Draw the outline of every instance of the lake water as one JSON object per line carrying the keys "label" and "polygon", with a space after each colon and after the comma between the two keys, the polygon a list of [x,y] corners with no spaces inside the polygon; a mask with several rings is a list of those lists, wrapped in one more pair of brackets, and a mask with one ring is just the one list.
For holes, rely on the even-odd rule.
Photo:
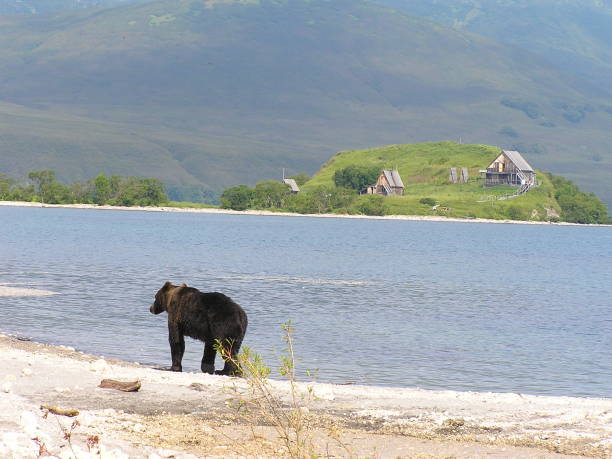
{"label": "lake water", "polygon": [[[315,371],[318,381],[439,389],[529,393],[534,394],[612,397],[612,228],[307,218],[4,207],[0,209],[0,283],[55,291],[62,294],[45,297],[0,297],[1,331],[48,343],[69,345],[89,353],[155,365],[170,365],[165,315],[153,316],[147,309],[164,281],[185,282],[204,291],[222,291],[241,304],[250,316],[245,344],[261,353],[269,364],[276,365],[283,346],[281,324],[293,320],[299,369]],[[203,345],[187,339],[184,371],[198,371]]]}

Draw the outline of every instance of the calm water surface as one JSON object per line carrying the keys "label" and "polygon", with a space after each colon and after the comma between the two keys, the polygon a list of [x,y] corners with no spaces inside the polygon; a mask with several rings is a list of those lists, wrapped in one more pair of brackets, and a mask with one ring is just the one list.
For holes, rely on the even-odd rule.
{"label": "calm water surface", "polygon": [[[250,321],[245,344],[259,351],[272,366],[283,348],[280,325],[291,319],[296,327],[296,346],[301,370],[315,370],[318,381],[442,389],[530,393],[535,394],[612,397],[612,228],[507,225],[136,212],[0,207],[0,283],[57,291],[62,295],[24,298],[0,297],[0,330],[45,342],[69,345],[86,352],[154,365],[170,365],[165,316],[153,316],[147,311],[155,293],[165,281],[185,282],[202,290],[225,292],[246,309]],[[198,371],[203,345],[188,339],[184,370]]]}

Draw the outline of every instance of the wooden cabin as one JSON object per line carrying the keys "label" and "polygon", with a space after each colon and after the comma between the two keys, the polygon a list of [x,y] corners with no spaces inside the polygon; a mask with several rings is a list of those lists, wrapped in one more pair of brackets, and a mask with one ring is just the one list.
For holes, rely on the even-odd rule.
{"label": "wooden cabin", "polygon": [[385,196],[394,195],[403,195],[404,191],[404,185],[398,171],[396,170],[383,170],[378,177],[376,184],[369,186],[364,190],[363,194],[377,194]]}
{"label": "wooden cabin", "polygon": [[503,150],[487,168],[484,172],[485,176],[485,187],[503,185],[523,187],[529,188],[536,185],[536,175],[534,170],[519,152]]}

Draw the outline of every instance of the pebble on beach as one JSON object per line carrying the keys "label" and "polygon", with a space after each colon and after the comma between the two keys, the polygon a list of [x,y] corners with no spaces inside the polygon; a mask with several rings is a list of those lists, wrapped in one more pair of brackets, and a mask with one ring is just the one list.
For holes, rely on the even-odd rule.
{"label": "pebble on beach", "polygon": [[95,372],[103,373],[109,370],[110,368],[107,362],[103,359],[99,359],[90,364],[90,369]]}

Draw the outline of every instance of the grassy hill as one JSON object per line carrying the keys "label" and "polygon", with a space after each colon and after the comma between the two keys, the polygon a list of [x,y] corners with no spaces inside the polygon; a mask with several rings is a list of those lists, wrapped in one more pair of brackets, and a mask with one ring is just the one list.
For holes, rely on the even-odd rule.
{"label": "grassy hill", "polygon": [[563,72],[531,53],[467,32],[445,27],[361,0],[281,0],[239,1],[164,0],[111,8],[48,15],[0,17],[0,172],[15,176],[34,169],[53,169],[66,181],[87,179],[98,173],[155,176],[176,187],[205,187],[217,191],[238,183],[252,184],[263,178],[278,178],[284,166],[293,173],[313,171],[335,151],[384,144],[446,139],[502,145],[528,152],[534,166],[564,174],[612,203],[612,139],[608,132],[612,117],[612,100],[592,89],[592,85]]}
{"label": "grassy hill", "polygon": [[[485,188],[479,170],[486,168],[500,152],[500,148],[484,145],[468,145],[451,142],[431,143],[392,145],[371,149],[340,152],[328,161],[315,176],[304,185],[303,189],[306,193],[322,186],[334,186],[333,177],[335,172],[348,166],[355,165],[385,169],[397,168],[405,185],[405,196],[391,196],[384,199],[387,214],[410,215],[439,215],[453,217],[506,218],[522,220],[548,220],[558,218],[562,211],[554,195],[554,187],[549,177],[538,171],[539,186],[520,196],[505,200],[497,199],[515,193],[515,188],[502,186]],[[468,183],[454,184],[449,181],[449,167],[468,167],[470,179]],[[439,206],[433,210],[432,201]]]}

